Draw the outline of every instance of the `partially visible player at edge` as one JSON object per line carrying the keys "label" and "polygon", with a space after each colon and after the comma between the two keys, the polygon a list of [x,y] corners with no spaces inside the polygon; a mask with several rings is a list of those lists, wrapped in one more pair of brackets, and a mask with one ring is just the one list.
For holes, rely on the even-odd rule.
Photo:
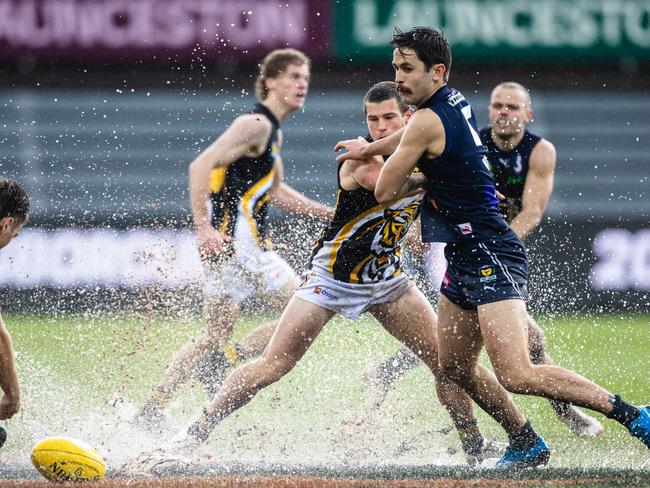
{"label": "partially visible player at edge", "polygon": [[[522,242],[499,212],[494,182],[470,105],[458,91],[446,86],[451,62],[451,50],[442,32],[426,27],[416,27],[407,32],[396,31],[393,37],[393,63],[400,92],[406,102],[417,105],[418,109],[402,133],[368,145],[361,152],[364,157],[380,154],[391,154],[381,171],[375,191],[378,202],[387,202],[406,194],[421,183],[419,174],[412,173],[416,165],[427,178],[427,198],[423,205],[421,217],[423,239],[427,242],[447,242],[445,253],[448,265],[441,291],[439,311],[439,357],[442,370],[467,391],[474,401],[501,423],[510,437],[510,445],[496,466],[501,468],[537,466],[548,463],[551,451],[508,397],[494,394],[504,387],[511,392],[555,399],[595,410],[619,422],[650,449],[650,408],[633,406],[576,373],[557,366],[531,364],[528,351],[526,298],[527,258]],[[497,378],[484,376],[479,368],[479,354],[484,344]]]}
{"label": "partially visible player at edge", "polygon": [[[229,376],[211,403],[206,406],[202,416],[179,438],[129,465],[133,469],[147,471],[179,455],[187,455],[201,442],[206,440],[217,424],[250,401],[258,391],[279,380],[294,367],[332,317],[338,313],[354,320],[367,311],[377,319],[387,331],[418,354],[436,376],[436,386],[439,400],[447,409],[458,431],[468,462],[472,465],[478,464],[486,454],[484,449],[492,450],[481,436],[472,412],[470,399],[459,387],[438,373],[436,316],[431,306],[408,275],[401,270],[401,246],[411,224],[417,218],[424,193],[420,191],[380,205],[372,193],[384,159],[378,157],[367,161],[347,161],[339,165],[336,214],[315,243],[303,283],[288,304],[272,337],[261,358],[238,369]],[[364,99],[364,109],[371,139],[380,140],[404,126],[410,114],[410,108],[401,101],[394,82],[382,82],[371,87]]]}
{"label": "partially visible player at edge", "polygon": [[[499,203],[499,209],[516,234],[523,240],[539,225],[552,192],[556,159],[555,147],[549,141],[529,131],[527,127],[533,120],[532,102],[528,90],[519,83],[505,82],[498,85],[492,90],[489,108],[490,126],[482,128],[479,133],[482,143],[487,149],[487,156],[495,181],[497,190],[505,196],[505,200]],[[369,407],[376,408],[383,402],[389,389],[410,369],[421,364],[416,355],[404,348],[368,373],[373,390],[369,396]],[[599,436],[603,430],[602,424],[576,407],[560,401],[550,400],[557,417],[577,436]],[[544,333],[534,319],[528,314],[528,333],[530,359],[535,364],[554,364],[546,349]],[[427,266],[434,268],[436,263],[428,262]],[[437,257],[436,252],[427,255]],[[439,282],[431,284],[439,287]]]}
{"label": "partially visible player at edge", "polygon": [[[222,134],[189,165],[190,199],[205,278],[203,315],[204,327],[202,334],[186,342],[176,354],[167,368],[161,381],[136,417],[136,422],[145,427],[157,427],[164,419],[162,410],[177,389],[193,374],[209,388],[226,367],[214,363],[215,359],[226,359],[224,354],[215,356],[214,352],[222,349],[231,336],[234,324],[239,315],[241,302],[256,293],[270,308],[281,311],[299,284],[299,279],[288,263],[272,250],[267,235],[267,207],[270,202],[290,213],[324,220],[333,216],[333,209],[311,200],[284,183],[284,171],[280,153],[282,138],[280,124],[290,113],[303,108],[310,81],[310,60],[301,52],[294,49],[283,49],[270,52],[262,62],[255,86],[258,102],[249,113],[236,118]],[[267,342],[275,321],[262,327],[247,338],[255,353]],[[244,359],[249,352],[243,348],[231,349],[226,353],[234,360]]]}
{"label": "partially visible player at edge", "polygon": [[[28,220],[30,207],[29,199],[25,191],[17,181],[9,179],[0,179],[0,249],[8,245],[12,239],[16,237]],[[0,403],[0,420],[8,419],[18,412],[20,405],[20,389],[15,360],[14,350],[9,333],[0,315],[0,387],[4,393]]]}

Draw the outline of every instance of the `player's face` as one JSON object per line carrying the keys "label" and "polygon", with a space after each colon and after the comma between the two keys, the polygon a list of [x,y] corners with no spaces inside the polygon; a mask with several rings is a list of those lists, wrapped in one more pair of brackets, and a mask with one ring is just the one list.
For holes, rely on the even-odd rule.
{"label": "player's face", "polygon": [[411,49],[406,48],[398,49],[396,48],[393,53],[392,65],[395,70],[395,81],[398,85],[398,89],[405,103],[414,105],[418,105],[423,102],[432,95],[436,88],[436,84],[441,81],[444,70],[440,71],[441,64],[433,65],[430,70],[426,70],[424,62],[420,60],[415,52]]}
{"label": "player's face", "polygon": [[2,219],[0,219],[0,248],[2,248],[9,244],[10,241],[18,235],[23,226],[23,223],[17,223],[13,217],[5,217]]}
{"label": "player's face", "polygon": [[408,116],[407,114],[402,114],[397,100],[392,98],[376,103],[369,102],[365,104],[366,114],[366,120],[369,131],[373,140],[378,140],[388,136],[402,128],[406,123]]}
{"label": "player's face", "polygon": [[527,96],[522,93],[520,89],[502,87],[494,90],[491,96],[489,111],[490,122],[492,129],[497,136],[506,137],[511,137],[523,132],[532,119],[532,112],[529,106]]}
{"label": "player's face", "polygon": [[300,65],[296,64],[289,64],[284,72],[276,78],[267,79],[267,85],[270,93],[273,92],[278,98],[282,100],[294,110],[301,108],[304,106],[306,96],[309,88],[310,72],[309,66],[305,64]]}

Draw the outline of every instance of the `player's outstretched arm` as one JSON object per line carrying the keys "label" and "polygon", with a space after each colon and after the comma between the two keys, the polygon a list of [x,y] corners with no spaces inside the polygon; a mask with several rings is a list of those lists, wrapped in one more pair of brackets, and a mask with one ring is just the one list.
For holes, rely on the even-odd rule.
{"label": "player's outstretched arm", "polygon": [[324,220],[331,220],[334,215],[334,209],[309,198],[291,187],[284,182],[284,170],[281,158],[276,156],[275,168],[276,172],[270,192],[270,202],[288,213]]}
{"label": "player's outstretched arm", "polygon": [[190,201],[195,225],[197,229],[197,235],[199,248],[202,253],[218,253],[227,237],[212,227],[208,215],[208,202],[210,194],[210,183],[212,170],[219,167],[225,167],[242,157],[249,156],[253,157],[259,156],[264,150],[273,125],[265,118],[255,114],[247,114],[237,118],[224,133],[190,163],[189,168],[189,183]]}
{"label": "player's outstretched arm", "polygon": [[510,225],[516,233],[522,240],[539,225],[545,211],[553,189],[556,155],[555,146],[543,138],[534,148],[529,159],[529,169],[527,174],[522,197],[522,211],[514,217]]}
{"label": "player's outstretched arm", "polygon": [[435,113],[429,110],[423,110],[415,113],[406,127],[398,147],[387,160],[382,169],[375,190],[375,197],[381,203],[386,203],[415,192],[427,182],[422,173],[412,173],[419,159],[425,152],[434,157],[442,153],[444,149],[445,139],[444,128],[440,119]]}
{"label": "player's outstretched arm", "polygon": [[393,153],[399,145],[404,129],[403,128],[382,139],[370,143],[362,137],[355,139],[339,141],[335,147],[335,151],[346,149],[347,151],[337,156],[336,161],[339,163],[349,159],[362,160],[374,156],[387,156]]}
{"label": "player's outstretched arm", "polygon": [[16,368],[14,352],[12,342],[8,331],[1,317],[0,318],[0,386],[4,394],[0,402],[0,420],[8,419],[18,412],[20,405],[20,393],[19,382]]}

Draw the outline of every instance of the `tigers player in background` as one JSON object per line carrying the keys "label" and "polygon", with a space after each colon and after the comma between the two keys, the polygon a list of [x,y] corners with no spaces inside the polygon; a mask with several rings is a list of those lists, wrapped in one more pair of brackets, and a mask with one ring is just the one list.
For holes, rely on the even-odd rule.
{"label": "tigers player in background", "polygon": [[[528,126],[533,120],[532,102],[528,90],[519,83],[505,82],[496,86],[491,93],[489,112],[490,126],[481,129],[479,133],[482,143],[487,148],[487,156],[495,181],[496,187],[506,198],[499,203],[499,209],[516,234],[523,240],[539,225],[552,192],[556,159],[555,148],[550,142],[528,130]],[[412,368],[420,364],[418,358],[407,349],[402,349],[366,374],[372,388],[368,401],[369,408],[376,408],[383,403],[387,393],[399,378]],[[576,407],[561,401],[551,400],[551,404],[557,416],[577,436],[599,436],[603,430],[602,424]],[[532,364],[553,364],[547,351],[543,332],[534,319],[528,313],[529,352]],[[446,265],[439,243],[433,243],[427,251],[427,270],[433,285],[439,287]]]}
{"label": "tigers player in background", "polygon": [[[201,334],[185,343],[173,358],[156,389],[136,417],[136,423],[144,427],[157,427],[164,418],[162,411],[176,390],[193,374],[203,383],[211,383],[220,372],[220,366],[213,363],[214,352],[222,349],[231,336],[234,324],[239,315],[241,302],[253,295],[260,296],[271,309],[282,310],[299,284],[299,279],[288,263],[272,250],[267,234],[267,211],[269,202],[290,213],[324,220],[333,216],[333,209],[311,200],[284,183],[284,171],[280,153],[282,138],[280,124],[288,115],[304,106],[310,79],[310,61],[302,52],[292,49],[274,50],[263,60],[256,83],[256,94],[259,101],[250,112],[235,119],[225,132],[196,158],[189,166],[189,183],[191,204],[205,277],[203,314],[204,328]],[[268,340],[267,331],[274,327],[272,322],[261,328],[262,341]],[[231,357],[242,358],[247,352],[241,349],[228,351]]]}
{"label": "tigers player in background", "polygon": [[[0,179],[0,249],[8,245],[12,239],[16,237],[22,228],[28,222],[30,205],[28,197],[25,191],[17,181],[9,179]],[[0,420],[8,419],[18,412],[20,405],[20,389],[11,337],[0,315],[0,387],[4,393],[0,403]],[[4,443],[4,438],[0,444]]]}
{"label": "tigers player in background", "polygon": [[[372,191],[384,161],[380,156],[366,161],[349,160],[339,165],[337,201],[334,217],[315,243],[302,284],[288,304],[262,357],[234,371],[226,380],[214,399],[203,409],[203,413],[180,438],[132,463],[131,468],[149,470],[166,462],[178,462],[178,455],[189,455],[194,447],[207,440],[213,428],[232,413],[245,405],[262,389],[279,380],[291,370],[309,348],[325,325],[337,313],[354,320],[366,311],[374,316],[386,330],[417,354],[435,375],[438,398],[448,411],[458,431],[467,460],[472,465],[477,465],[494,445],[485,442],[477,427],[469,397],[453,383],[438,373],[437,342],[437,317],[428,301],[401,267],[401,246],[409,227],[418,215],[423,194],[416,192],[385,204],[379,204]],[[382,82],[371,87],[364,99],[364,109],[370,134],[369,140],[379,140],[402,128],[410,115],[409,107],[403,103],[393,82]]]}

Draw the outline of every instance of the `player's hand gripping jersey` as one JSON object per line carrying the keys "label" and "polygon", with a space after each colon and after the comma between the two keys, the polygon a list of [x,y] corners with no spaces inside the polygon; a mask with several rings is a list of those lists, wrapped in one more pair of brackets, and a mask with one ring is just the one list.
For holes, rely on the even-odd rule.
{"label": "player's hand gripping jersey", "polygon": [[533,150],[542,137],[525,130],[523,139],[511,150],[503,151],[496,145],[491,136],[491,127],[486,127],[480,130],[480,138],[487,151],[487,156],[495,181],[497,189],[506,197],[505,201],[499,202],[499,208],[505,219],[509,222],[522,211],[522,199],[524,187],[529,167],[529,159]]}

